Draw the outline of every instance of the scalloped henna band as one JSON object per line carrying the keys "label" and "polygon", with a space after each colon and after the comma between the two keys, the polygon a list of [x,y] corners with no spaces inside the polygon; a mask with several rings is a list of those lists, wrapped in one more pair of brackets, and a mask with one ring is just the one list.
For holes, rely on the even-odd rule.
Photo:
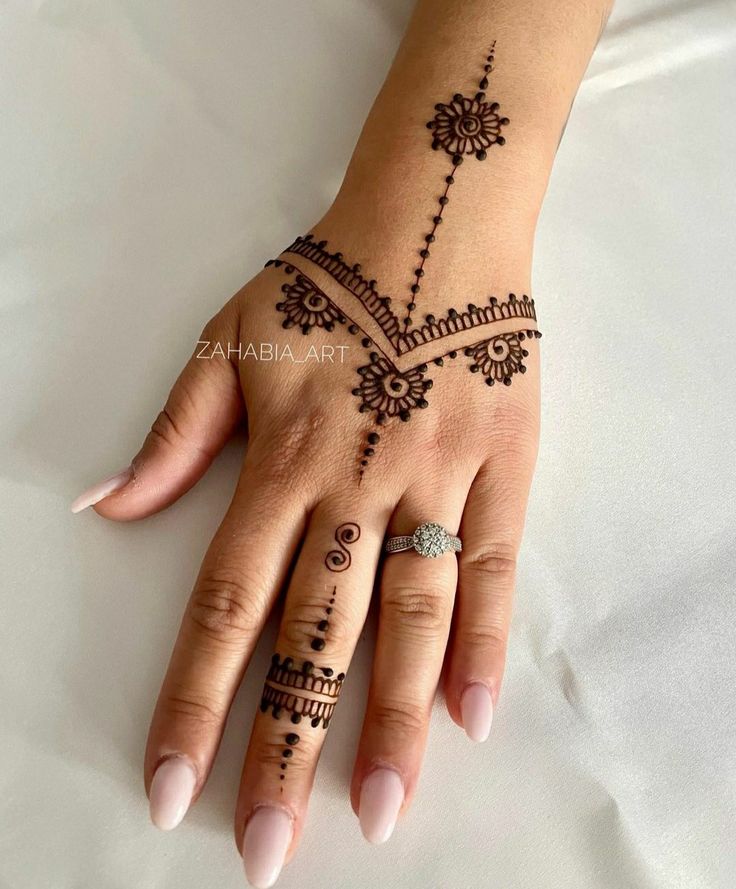
{"label": "scalloped henna band", "polygon": [[292,657],[281,658],[279,654],[274,653],[265,683],[261,700],[261,711],[265,713],[270,709],[273,717],[278,720],[284,712],[289,714],[292,723],[299,724],[303,719],[309,721],[312,727],[328,727],[341,690],[345,674],[340,672],[336,677],[332,669],[317,667],[310,661],[305,661],[297,668]]}
{"label": "scalloped henna band", "polygon": [[[360,264],[348,264],[340,252],[329,253],[326,241],[315,241],[311,234],[296,238],[283,253],[302,257],[319,268],[355,299],[355,312],[350,315],[333,301],[320,286],[290,259],[271,260],[265,265],[283,269],[290,280],[282,286],[282,296],[275,308],[284,315],[283,328],[298,327],[305,336],[315,327],[330,332],[343,325],[351,335],[359,335],[367,360],[357,368],[358,380],[351,393],[360,400],[359,411],[373,414],[374,424],[360,449],[358,475],[361,480],[380,440],[379,428],[395,417],[406,423],[414,411],[429,407],[427,395],[434,381],[427,376],[430,363],[438,367],[462,354],[468,361],[468,371],[481,376],[489,387],[499,383],[509,386],[517,373],[525,374],[526,340],[539,337],[534,300],[525,294],[520,298],[511,292],[505,299],[489,296],[486,306],[469,303],[464,311],[450,308],[442,318],[428,313],[420,326],[413,326],[412,314],[416,309],[426,265],[449,199],[449,193],[464,157],[473,156],[479,161],[487,160],[489,150],[506,142],[501,130],[509,124],[509,119],[500,115],[499,102],[487,101],[485,91],[494,66],[495,40],[485,59],[479,90],[471,98],[456,92],[449,102],[435,105],[435,117],[426,124],[432,135],[432,148],[450,156],[452,166],[445,178],[431,230],[424,236],[403,319],[394,314],[391,297],[379,293],[376,280],[363,276]],[[465,331],[484,328],[496,328],[472,344],[444,350],[431,347],[441,341],[457,339]],[[350,553],[338,539],[337,565],[350,564]],[[379,343],[366,332],[366,324],[376,324],[386,341]]]}

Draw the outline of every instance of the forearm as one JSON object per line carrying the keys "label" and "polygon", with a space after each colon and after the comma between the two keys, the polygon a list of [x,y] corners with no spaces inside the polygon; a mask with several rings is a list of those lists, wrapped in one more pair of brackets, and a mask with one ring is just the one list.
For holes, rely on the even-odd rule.
{"label": "forearm", "polygon": [[[335,232],[340,231],[340,250],[358,252],[363,260],[378,267],[385,288],[397,294],[407,287],[407,258],[428,247],[422,240],[435,229],[435,242],[430,243],[433,287],[460,288],[492,270],[493,285],[515,289],[528,285],[518,278],[528,273],[535,225],[559,140],[576,91],[609,10],[611,0],[420,0],[387,78],[368,117],[338,196],[319,228],[336,249]],[[427,129],[438,114],[437,105],[449,106],[457,94],[495,109],[489,116],[491,145],[471,133],[463,146],[449,138],[444,120]],[[453,180],[445,202],[440,203],[450,174]],[[349,243],[345,243],[345,222],[349,222]],[[432,221],[440,213],[442,228]]]}

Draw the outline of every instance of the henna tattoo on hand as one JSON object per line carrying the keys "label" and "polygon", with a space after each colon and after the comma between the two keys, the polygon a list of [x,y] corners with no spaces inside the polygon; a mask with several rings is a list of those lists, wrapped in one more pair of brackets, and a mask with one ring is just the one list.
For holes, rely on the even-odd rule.
{"label": "henna tattoo on hand", "polygon": [[285,773],[287,769],[289,761],[293,755],[294,750],[293,749],[300,742],[300,736],[294,732],[290,732],[285,737],[285,742],[288,746],[283,749],[281,754],[282,760],[280,764],[281,773],[280,778],[281,782],[285,780]]}
{"label": "henna tattoo on hand", "polygon": [[[334,322],[346,325],[348,333],[361,336],[361,346],[365,349],[367,362],[357,368],[358,380],[351,393],[359,399],[359,412],[373,414],[375,426],[367,434],[359,454],[359,480],[363,474],[381,439],[379,429],[395,418],[407,423],[416,409],[422,410],[429,406],[427,395],[433,386],[433,379],[428,376],[428,361],[399,368],[412,353],[475,328],[507,326],[512,329],[497,336],[487,337],[461,350],[433,351],[428,360],[438,367],[443,367],[446,359],[456,360],[460,351],[476,359],[468,366],[472,373],[482,370],[488,386],[498,381],[510,386],[512,376],[527,370],[522,361],[529,353],[518,345],[522,340],[542,337],[536,326],[535,301],[525,294],[520,298],[512,293],[503,301],[492,295],[484,307],[470,303],[462,313],[451,307],[442,318],[427,313],[424,324],[403,332],[387,297],[379,297],[375,280],[365,281],[358,267],[349,267],[339,253],[331,254],[326,250],[326,242],[315,243],[311,235],[296,239],[286,251],[304,256],[324,270],[359,300],[361,305],[387,336],[386,348],[382,349],[303,272],[281,260],[272,260],[267,264],[282,269],[286,275],[296,275],[295,282],[282,285],[282,291],[291,295],[298,293],[302,300],[314,300],[312,307],[319,306],[320,310],[311,320],[311,326],[334,329]],[[324,562],[331,571],[345,570],[350,564],[349,553],[342,547],[329,553]],[[285,302],[278,302],[277,310],[300,319],[309,307],[302,309],[293,300],[287,309]]]}
{"label": "henna tattoo on hand", "polygon": [[276,305],[277,310],[284,312],[287,316],[281,325],[286,329],[295,326],[299,326],[304,334],[308,334],[312,327],[319,327],[329,331],[333,330],[336,323],[345,324],[345,318],[333,303],[304,275],[298,274],[294,282],[282,285],[282,291],[285,295],[285,299]]}
{"label": "henna tattoo on hand", "polygon": [[292,723],[297,724],[308,719],[312,727],[328,727],[346,674],[341,672],[334,676],[334,669],[327,667],[317,667],[310,661],[305,661],[297,667],[292,657],[282,657],[277,652],[273,656],[263,689],[260,708],[265,714],[270,708],[273,719],[279,719],[287,713]]}
{"label": "henna tattoo on hand", "polygon": [[324,609],[325,613],[328,617],[319,621],[316,626],[316,631],[325,635],[320,636],[315,636],[311,641],[311,648],[316,651],[322,651],[326,643],[326,634],[329,629],[329,617],[332,613],[334,604],[336,600],[337,587],[334,586],[331,593],[331,597],[328,602],[328,604]]}
{"label": "henna tattoo on hand", "polygon": [[499,115],[499,102],[487,102],[484,90],[488,88],[488,76],[493,69],[495,40],[490,48],[484,67],[484,73],[478,85],[480,90],[472,99],[456,92],[448,104],[440,103],[435,105],[436,116],[425,125],[433,133],[432,146],[434,150],[444,150],[452,158],[452,168],[445,178],[445,187],[438,200],[439,208],[432,220],[433,224],[419,252],[421,260],[414,274],[414,280],[410,287],[411,296],[407,304],[403,323],[406,330],[412,325],[412,313],[416,308],[417,295],[421,289],[420,279],[424,276],[426,262],[430,255],[430,245],[436,241],[438,227],[443,220],[443,213],[449,201],[449,192],[465,155],[473,155],[480,161],[487,159],[487,152],[493,145],[504,146],[505,139],[500,130],[509,123],[509,119]]}
{"label": "henna tattoo on hand", "polygon": [[483,341],[471,348],[465,350],[465,354],[475,359],[468,369],[473,373],[482,372],[486,380],[486,384],[490,386],[499,381],[507,385],[511,384],[511,378],[516,372],[525,373],[527,368],[523,363],[523,359],[528,356],[529,352],[520,345],[525,338],[525,334],[521,332],[513,334],[506,334]]}
{"label": "henna tattoo on hand", "polygon": [[360,538],[361,530],[359,524],[352,522],[347,522],[340,525],[335,532],[334,538],[338,545],[338,549],[334,549],[328,552],[325,558],[325,564],[328,569],[333,572],[341,572],[346,570],[350,567],[351,561],[351,554],[347,548]]}
{"label": "henna tattoo on hand", "polygon": [[484,92],[489,86],[489,74],[493,69],[495,41],[491,44],[484,68],[484,73],[478,85],[480,91],[471,99],[457,92],[449,104],[435,104],[436,116],[427,123],[427,128],[433,131],[432,148],[436,150],[441,148],[452,156],[453,164],[457,166],[462,163],[463,155],[474,154],[478,160],[486,160],[488,150],[493,144],[504,145],[506,140],[501,134],[501,128],[509,123],[508,119],[499,115],[499,103],[495,102],[488,103]]}
{"label": "henna tattoo on hand", "polygon": [[[468,304],[464,311],[451,307],[443,317],[427,314],[422,324],[414,327],[412,317],[425,273],[425,265],[449,200],[448,194],[464,157],[470,155],[482,162],[493,145],[502,146],[507,142],[501,132],[510,120],[500,115],[500,103],[486,100],[485,94],[494,65],[495,40],[487,54],[478,91],[472,98],[456,93],[449,103],[435,105],[436,116],[426,124],[432,132],[432,148],[450,155],[452,162],[431,230],[424,238],[404,317],[400,320],[391,307],[391,297],[379,293],[376,280],[365,277],[359,264],[348,265],[341,252],[329,253],[326,241],[316,242],[311,234],[296,239],[283,253],[300,256],[319,267],[355,299],[355,312],[348,312],[336,304],[301,268],[280,258],[265,264],[280,269],[291,279],[282,285],[283,298],[275,306],[284,315],[283,328],[299,327],[304,335],[316,327],[330,332],[338,325],[346,326],[348,333],[359,337],[368,360],[357,368],[358,379],[351,393],[359,399],[358,411],[372,414],[374,422],[359,450],[358,465],[359,484],[381,438],[379,429],[393,419],[409,422],[415,410],[429,407],[427,395],[434,381],[427,376],[429,363],[442,368],[446,359],[456,360],[460,350],[470,359],[469,372],[482,375],[489,387],[498,382],[508,386],[516,374],[526,372],[524,360],[529,354],[522,344],[527,339],[542,337],[538,330],[534,300],[524,294],[520,299],[512,292],[504,300],[490,295],[486,305]],[[360,535],[358,526],[348,522],[335,533],[339,549],[329,552],[324,562],[332,572],[348,569],[351,559],[346,547]],[[486,327],[496,331],[469,345],[463,332]],[[378,343],[366,332],[366,323],[377,325],[386,342]],[[358,530],[352,539],[337,536],[348,526]],[[445,340],[457,343],[446,351],[436,349],[436,343]]]}

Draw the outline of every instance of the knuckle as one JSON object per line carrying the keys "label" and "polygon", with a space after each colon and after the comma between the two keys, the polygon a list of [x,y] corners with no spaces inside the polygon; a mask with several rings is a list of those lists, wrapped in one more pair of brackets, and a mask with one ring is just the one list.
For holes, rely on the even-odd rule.
{"label": "knuckle", "polygon": [[261,447],[252,455],[257,463],[258,472],[266,482],[279,487],[290,486],[293,482],[293,476],[296,467],[310,464],[318,446],[323,440],[323,434],[330,420],[325,408],[315,406],[284,418],[276,429],[262,430]]}
{"label": "knuckle", "polygon": [[458,626],[457,635],[458,644],[463,648],[468,648],[489,653],[497,653],[503,655],[506,651],[508,639],[508,627],[501,621],[496,622],[492,621],[484,622],[476,619],[471,623]]}
{"label": "knuckle", "polygon": [[175,694],[168,695],[163,703],[164,714],[167,718],[182,719],[198,724],[204,728],[219,727],[224,717],[223,709],[212,700],[203,696],[199,696],[191,692],[182,692]]}
{"label": "knuckle", "polygon": [[193,594],[189,609],[189,618],[198,630],[216,642],[225,643],[239,642],[256,631],[262,619],[261,601],[248,590],[251,586],[246,578],[234,572],[209,574],[199,582]]}
{"label": "knuckle", "polygon": [[539,428],[539,415],[537,403],[532,404],[520,399],[498,402],[494,407],[488,434],[496,446],[505,445],[512,453],[529,450],[536,452]]}
{"label": "knuckle", "polygon": [[[264,737],[256,744],[255,757],[259,766],[280,769],[283,765],[287,766],[289,772],[298,771],[310,771],[313,767],[312,756],[306,754],[300,742],[300,756],[293,756],[293,747],[288,746],[283,738],[269,737]],[[286,751],[291,751],[285,756]]]}
{"label": "knuckle", "polygon": [[428,712],[415,703],[411,703],[394,700],[386,699],[375,702],[371,712],[371,720],[380,737],[386,735],[413,736],[420,735],[425,729],[428,718]]}
{"label": "knuckle", "polygon": [[472,551],[462,551],[460,562],[461,570],[477,573],[482,576],[499,578],[504,577],[513,578],[517,564],[516,548],[512,544],[499,542],[491,544],[487,544],[480,548]]}
{"label": "knuckle", "polygon": [[150,437],[168,447],[172,449],[180,448],[183,438],[173,414],[166,406],[159,413],[152,425],[150,432]]}
{"label": "knuckle", "polygon": [[283,617],[280,634],[289,647],[297,652],[312,651],[311,642],[316,639],[323,639],[325,634],[329,632],[330,643],[340,649],[346,646],[349,640],[348,622],[342,614],[335,610],[336,606],[329,606],[333,609],[328,615],[325,610],[325,599],[303,594],[297,601],[290,603]]}
{"label": "knuckle", "polygon": [[428,587],[408,586],[389,586],[384,592],[381,604],[382,615],[390,625],[397,629],[429,636],[436,636],[443,630],[449,619],[451,604],[450,597],[436,589]]}

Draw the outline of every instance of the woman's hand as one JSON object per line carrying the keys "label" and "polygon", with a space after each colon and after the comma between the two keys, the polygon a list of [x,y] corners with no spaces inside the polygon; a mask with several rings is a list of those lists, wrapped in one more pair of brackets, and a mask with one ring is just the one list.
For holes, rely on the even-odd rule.
{"label": "woman's hand", "polygon": [[[277,644],[247,753],[236,816],[236,832],[254,885],[266,885],[301,832],[319,752],[380,573],[380,621],[372,680],[352,786],[352,800],[366,838],[376,843],[388,839],[398,814],[409,804],[419,773],[433,700],[447,651],[446,698],[451,717],[476,741],[486,739],[500,688],[509,626],[515,565],[537,445],[539,362],[532,303],[525,298],[476,296],[476,307],[431,315],[415,310],[412,325],[403,327],[400,300],[373,305],[365,276],[319,243],[319,233],[301,240],[242,289],[209,324],[132,466],[132,477],[120,491],[97,504],[98,513],[118,521],[139,518],[169,505],[199,479],[241,419],[247,418],[249,445],[233,501],[207,553],[189,603],[153,719],[144,768],[155,823],[172,828],[201,791],[212,765],[232,700],[269,613],[283,588],[287,591]],[[426,559],[413,550],[386,556],[379,572],[385,536],[411,534],[423,522],[435,522],[462,538],[463,551]],[[399,355],[418,329],[427,342]]]}
{"label": "woman's hand", "polygon": [[[138,519],[170,505],[199,479],[240,422],[247,423],[249,442],[236,492],[197,577],[153,718],[144,766],[153,819],[161,828],[175,827],[204,786],[218,747],[227,713],[270,610],[284,588],[286,595],[279,635],[245,760],[234,827],[250,882],[270,887],[298,842],[320,750],[378,579],[379,629],[369,696],[352,782],[352,804],[369,841],[386,841],[416,786],[434,697],[445,657],[445,694],[450,715],[476,741],[487,737],[503,674],[516,561],[538,440],[539,356],[535,306],[528,295],[534,227],[562,126],[606,7],[533,0],[498,6],[477,0],[420,0],[394,66],[372,110],[336,202],[307,238],[299,238],[213,317],[132,466],[81,496],[74,508],[95,504],[99,514],[118,520]],[[426,557],[413,549],[381,556],[386,536],[407,535],[432,522],[462,539],[462,552]],[[495,29],[504,35],[504,65],[492,39]],[[443,529],[429,528],[424,543],[438,542]],[[556,52],[539,53],[540,40]]]}

